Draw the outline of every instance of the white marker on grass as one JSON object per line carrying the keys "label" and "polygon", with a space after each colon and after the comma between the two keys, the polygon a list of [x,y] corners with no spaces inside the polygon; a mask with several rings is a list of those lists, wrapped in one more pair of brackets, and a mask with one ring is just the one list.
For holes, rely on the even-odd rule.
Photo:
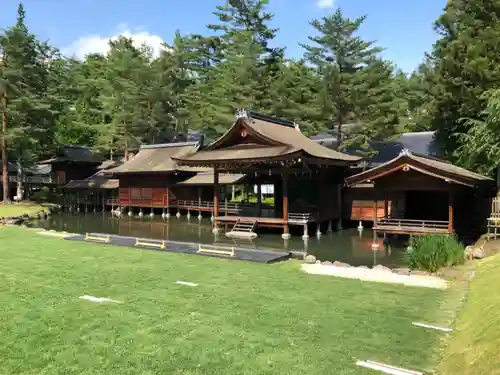
{"label": "white marker on grass", "polygon": [[92,302],[103,303],[107,302],[114,303],[122,303],[119,301],[108,298],[98,297],[86,295],[82,295],[84,296],[80,296],[79,299],[87,300]]}
{"label": "white marker on grass", "polygon": [[414,371],[383,364],[372,361],[357,361],[356,364],[362,367],[368,368],[392,375],[424,375],[422,372]]}
{"label": "white marker on grass", "polygon": [[442,327],[434,325],[432,325],[424,323],[416,322],[411,323],[416,326],[437,330],[445,332],[452,332],[452,329],[450,328]]}
{"label": "white marker on grass", "polygon": [[193,287],[198,285],[199,284],[189,282],[181,281],[177,281],[176,284],[184,285],[189,286],[193,286]]}

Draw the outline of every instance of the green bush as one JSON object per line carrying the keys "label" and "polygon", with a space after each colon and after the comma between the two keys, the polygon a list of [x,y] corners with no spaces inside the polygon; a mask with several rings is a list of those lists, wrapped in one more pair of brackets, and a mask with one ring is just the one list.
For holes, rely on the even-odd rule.
{"label": "green bush", "polygon": [[52,201],[56,198],[55,196],[48,187],[44,186],[39,189],[39,190],[32,192],[31,197],[30,195],[29,199],[36,202],[45,202]]}
{"label": "green bush", "polygon": [[434,272],[443,267],[447,267],[463,263],[465,258],[464,255],[465,248],[457,239],[455,236],[443,235],[429,235],[425,236],[416,236],[411,239],[409,248],[406,254],[410,269],[420,269],[430,272]]}

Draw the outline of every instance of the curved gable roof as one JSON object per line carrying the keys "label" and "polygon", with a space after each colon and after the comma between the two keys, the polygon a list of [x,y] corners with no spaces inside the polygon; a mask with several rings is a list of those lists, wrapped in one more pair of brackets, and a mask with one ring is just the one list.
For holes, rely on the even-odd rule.
{"label": "curved gable roof", "polygon": [[[358,162],[362,159],[357,156],[348,155],[325,147],[303,135],[293,122],[251,112],[247,116],[246,112],[240,113],[236,121],[228,131],[218,139],[209,145],[203,150],[184,156],[174,158],[183,164],[214,163],[225,160],[247,160],[271,158],[284,158],[292,154],[305,154],[314,158],[340,162],[349,164]],[[246,134],[242,135],[243,129]]]}
{"label": "curved gable roof", "polygon": [[420,155],[413,153],[407,149],[403,149],[397,157],[385,163],[355,175],[349,177],[345,179],[346,185],[353,185],[368,182],[400,170],[405,167],[416,170],[418,172],[459,184],[469,186],[476,186],[483,183],[492,183],[495,181],[490,178],[473,172],[444,161],[430,157]]}

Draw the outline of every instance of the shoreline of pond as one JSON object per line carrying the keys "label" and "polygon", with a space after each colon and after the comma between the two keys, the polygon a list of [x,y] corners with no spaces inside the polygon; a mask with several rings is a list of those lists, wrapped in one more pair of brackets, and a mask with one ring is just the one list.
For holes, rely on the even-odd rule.
{"label": "shoreline of pond", "polygon": [[159,218],[141,217],[117,217],[108,213],[93,213],[81,214],[56,213],[45,219],[32,221],[25,223],[28,227],[82,234],[86,232],[104,233],[118,235],[199,243],[211,245],[229,245],[250,248],[258,248],[266,250],[287,252],[292,251],[302,252],[313,255],[320,261],[342,262],[357,266],[365,266],[372,267],[379,264],[391,268],[397,268],[406,266],[403,255],[405,250],[404,246],[386,245],[381,241],[379,251],[373,251],[371,245],[373,241],[371,230],[367,229],[361,232],[355,229],[347,229],[330,233],[304,240],[299,236],[293,236],[288,240],[283,240],[279,234],[263,234],[253,240],[241,240],[229,239],[222,233],[217,236],[213,235],[211,222],[207,217],[200,221],[196,218],[189,220],[185,218],[171,218],[167,220]]}

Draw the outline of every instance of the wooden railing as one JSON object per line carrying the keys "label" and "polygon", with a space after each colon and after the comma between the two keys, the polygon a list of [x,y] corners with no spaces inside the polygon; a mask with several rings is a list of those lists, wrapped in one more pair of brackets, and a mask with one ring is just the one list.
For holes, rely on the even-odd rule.
{"label": "wooden railing", "polygon": [[289,213],[288,216],[288,223],[291,224],[306,224],[311,221],[311,213]]}
{"label": "wooden railing", "polygon": [[[50,175],[48,176],[23,176],[22,178],[22,182],[26,183],[45,184],[51,184],[56,182],[55,177],[55,176]],[[9,182],[17,183],[19,180],[18,176],[13,175],[9,175],[8,178]],[[1,180],[1,176],[0,174],[0,178]]]}
{"label": "wooden railing", "polygon": [[492,199],[492,204],[491,209],[490,218],[500,218],[500,198],[498,197],[496,197]]}
{"label": "wooden railing", "polygon": [[118,197],[112,197],[114,198],[109,198],[106,200],[106,204],[108,205],[112,205],[117,206],[119,205],[119,201],[120,202]]}
{"label": "wooden railing", "polygon": [[[214,207],[213,201],[189,200],[177,200],[177,207],[183,209],[199,210],[198,209],[205,211],[213,211]],[[242,205],[238,203],[220,202],[219,205],[219,211],[238,213],[242,210]]]}
{"label": "wooden railing", "polygon": [[431,233],[448,233],[448,221],[424,220],[403,219],[391,218],[383,218],[385,219],[380,219],[375,222],[374,227],[375,230],[379,230],[399,232]]}

